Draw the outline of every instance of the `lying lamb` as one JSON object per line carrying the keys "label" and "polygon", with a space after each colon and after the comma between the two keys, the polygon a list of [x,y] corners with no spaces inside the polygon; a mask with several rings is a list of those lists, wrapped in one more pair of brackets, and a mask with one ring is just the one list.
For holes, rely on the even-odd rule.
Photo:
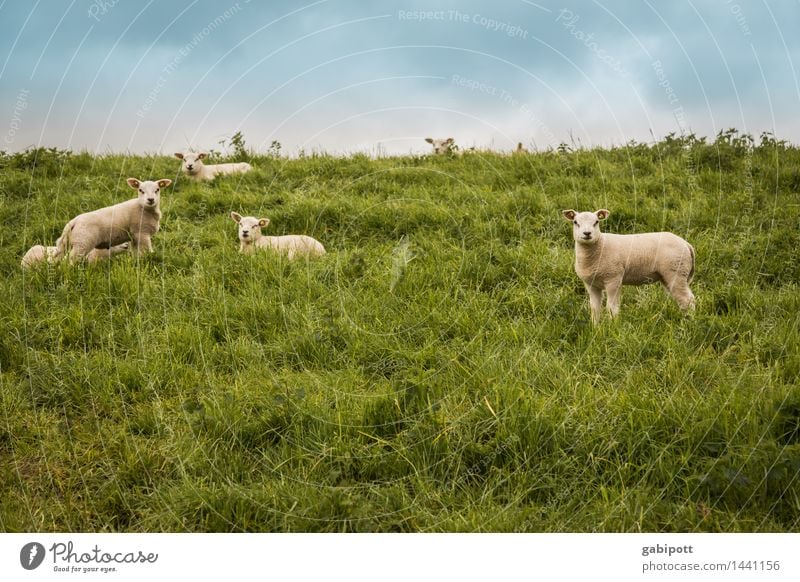
{"label": "lying lamb", "polygon": [[201,161],[206,158],[208,154],[204,152],[198,153],[185,152],[173,154],[179,159],[183,161],[182,168],[185,174],[196,180],[212,180],[218,175],[226,175],[238,173],[244,173],[250,171],[253,167],[248,163],[244,162],[238,163],[230,163],[211,165],[206,165]]}
{"label": "lying lamb", "polygon": [[424,140],[433,146],[435,155],[443,155],[456,152],[458,150],[453,138],[441,139],[434,139],[429,137]]}
{"label": "lying lamb", "polygon": [[638,285],[660,282],[684,312],[694,308],[694,296],[689,287],[695,268],[695,250],[686,240],[670,232],[645,233],[626,235],[601,233],[599,223],[610,214],[608,210],[602,209],[595,212],[562,211],[564,218],[572,222],[576,256],[575,271],[585,284],[589,297],[593,324],[600,320],[603,290],[607,295],[607,308],[613,317],[618,314],[620,307],[621,285]]}
{"label": "lying lamb", "polygon": [[[28,250],[22,259],[21,263],[23,268],[29,268],[38,263],[46,261],[50,263],[59,260],[58,247],[54,246],[46,247],[42,245],[35,245]],[[109,248],[98,248],[94,249],[86,256],[86,260],[90,263],[109,259],[112,257],[125,252],[129,249],[129,243],[126,242]]]}
{"label": "lying lamb", "polygon": [[130,241],[138,256],[143,251],[152,251],[151,237],[159,230],[161,214],[160,207],[160,191],[173,183],[168,179],[142,182],[134,178],[130,178],[126,181],[131,187],[138,190],[138,197],[121,203],[79,215],[68,222],[57,242],[57,259],[69,251],[70,260],[74,262],[82,258],[87,258],[96,248],[110,248]]}
{"label": "lying lamb", "polygon": [[240,243],[240,253],[251,254],[257,249],[269,249],[286,254],[287,258],[291,260],[297,255],[310,256],[324,255],[326,251],[322,244],[314,238],[304,235],[262,236],[261,229],[267,226],[270,222],[268,218],[243,217],[235,212],[231,212],[231,217],[238,225],[238,232]]}

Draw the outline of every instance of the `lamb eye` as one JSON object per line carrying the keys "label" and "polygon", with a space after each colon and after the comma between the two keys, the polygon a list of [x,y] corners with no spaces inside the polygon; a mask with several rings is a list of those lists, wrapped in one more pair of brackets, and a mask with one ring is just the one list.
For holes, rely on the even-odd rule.
{"label": "lamb eye", "polygon": [[139,192],[142,194],[144,194],[143,188],[142,190],[140,187]]}
{"label": "lamb eye", "polygon": [[573,221],[576,226],[578,225],[578,221],[576,220],[574,221]]}
{"label": "lamb eye", "polygon": [[594,225],[595,226],[597,226],[599,224],[599,220],[595,222]]}

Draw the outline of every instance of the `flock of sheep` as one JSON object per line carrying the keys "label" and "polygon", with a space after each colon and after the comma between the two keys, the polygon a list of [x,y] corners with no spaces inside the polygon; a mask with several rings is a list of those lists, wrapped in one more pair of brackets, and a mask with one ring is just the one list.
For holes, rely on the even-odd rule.
{"label": "flock of sheep", "polygon": [[[624,235],[601,233],[599,223],[610,215],[608,210],[602,209],[595,212],[563,211],[563,217],[572,223],[576,257],[575,270],[587,290],[593,324],[600,321],[602,309],[602,297],[605,290],[607,310],[613,318],[619,313],[621,286],[638,285],[660,282],[684,312],[694,309],[694,296],[689,286],[695,272],[695,250],[688,242],[673,233],[665,232]],[[123,252],[133,251],[138,255],[152,250],[152,236],[158,232],[161,218],[160,193],[173,182],[169,178],[146,182],[131,177],[126,182],[139,193],[137,198],[76,216],[67,223],[55,246],[48,247],[37,245],[28,250],[22,260],[22,267],[28,268],[38,263],[57,261],[67,257],[71,263],[83,260],[90,262],[108,259]],[[307,235],[264,236],[260,230],[268,226],[270,219],[244,216],[231,211],[231,218],[237,223],[240,252],[250,255],[259,249],[282,253],[290,260],[296,257],[311,257],[325,254],[325,249],[319,241]],[[182,170],[189,177],[198,180],[211,180],[220,175],[243,173],[252,169],[249,163],[204,165],[205,153],[182,152],[174,155],[182,161]],[[441,139],[425,138],[433,146],[435,155],[444,155],[457,151],[453,138]],[[525,153],[520,142],[515,153]]]}

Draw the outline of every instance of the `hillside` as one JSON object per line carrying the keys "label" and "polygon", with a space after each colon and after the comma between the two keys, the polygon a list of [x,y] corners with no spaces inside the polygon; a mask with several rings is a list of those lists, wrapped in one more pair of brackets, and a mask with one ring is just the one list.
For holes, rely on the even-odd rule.
{"label": "hillside", "polygon": [[[766,135],[756,145],[733,131],[709,141],[671,136],[655,144],[511,156],[489,153],[376,159],[319,155],[294,159],[252,156],[253,173],[199,185],[181,177],[163,194],[161,231],[154,238],[155,253],[140,260],[127,256],[93,266],[56,265],[23,272],[18,261],[32,244],[53,244],[69,217],[133,197],[124,178],[176,178],[180,163],[171,157],[102,156],[46,150],[0,155],[0,493],[0,530],[14,531],[796,531],[800,525],[800,253],[800,150]],[[697,248],[696,315],[686,319],[659,286],[624,289],[620,319],[592,328],[585,290],[574,272],[571,233],[559,210],[602,208],[612,211],[603,230],[622,233],[672,229]],[[329,253],[319,261],[290,263],[270,255],[240,256],[230,210],[272,219],[267,234],[306,233],[321,239]]]}

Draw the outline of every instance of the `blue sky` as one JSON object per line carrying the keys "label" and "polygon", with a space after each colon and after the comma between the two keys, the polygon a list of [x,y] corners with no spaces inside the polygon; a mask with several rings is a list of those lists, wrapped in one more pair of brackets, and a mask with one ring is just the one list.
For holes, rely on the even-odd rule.
{"label": "blue sky", "polygon": [[347,0],[289,1],[129,0],[0,0],[0,150],[14,151],[37,145],[103,152],[171,152],[184,149],[220,149],[219,142],[241,129],[249,144],[264,151],[276,139],[290,155],[302,149],[349,153],[354,151],[400,153],[428,151],[423,137],[454,137],[460,145],[510,150],[518,141],[542,149],[566,141],[607,145],[689,131],[708,136],[731,126],[757,135],[766,130],[795,142],[800,142],[800,41],[795,31],[800,20],[800,0],[750,2],[721,0],[660,2],[483,0],[479,1],[394,0],[374,2]]}

